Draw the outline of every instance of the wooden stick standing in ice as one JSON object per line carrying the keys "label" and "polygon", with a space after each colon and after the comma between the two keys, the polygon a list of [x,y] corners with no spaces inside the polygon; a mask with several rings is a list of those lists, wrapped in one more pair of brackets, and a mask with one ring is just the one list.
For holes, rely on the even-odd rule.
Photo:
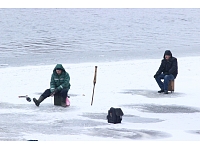
{"label": "wooden stick standing in ice", "polygon": [[93,83],[94,84],[93,88],[93,92],[92,97],[91,106],[93,103],[94,91],[94,90],[96,82],[97,70],[97,66],[95,66],[95,71]]}

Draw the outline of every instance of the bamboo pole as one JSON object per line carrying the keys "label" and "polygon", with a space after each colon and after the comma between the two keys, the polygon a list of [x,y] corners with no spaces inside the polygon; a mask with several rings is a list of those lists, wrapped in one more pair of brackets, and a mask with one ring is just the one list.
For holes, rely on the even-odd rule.
{"label": "bamboo pole", "polygon": [[92,99],[91,104],[92,106],[93,102],[94,92],[96,82],[97,70],[97,66],[95,66],[95,71],[93,83],[94,84],[93,89]]}

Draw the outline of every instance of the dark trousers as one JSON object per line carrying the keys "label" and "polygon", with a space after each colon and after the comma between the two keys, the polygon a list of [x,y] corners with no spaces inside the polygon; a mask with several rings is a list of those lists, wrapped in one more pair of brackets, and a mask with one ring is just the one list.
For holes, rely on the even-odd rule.
{"label": "dark trousers", "polygon": [[[59,92],[55,94],[57,95],[58,94],[64,98],[65,100],[68,95],[68,89],[63,89]],[[50,89],[46,89],[42,95],[40,95],[44,97],[44,99],[45,99],[51,95],[51,93]]]}
{"label": "dark trousers", "polygon": [[[159,86],[161,90],[168,91],[168,84],[170,80],[174,80],[174,76],[172,74],[168,75],[160,74],[160,75],[155,78],[155,79]],[[163,79],[164,79],[164,82],[160,81]]]}

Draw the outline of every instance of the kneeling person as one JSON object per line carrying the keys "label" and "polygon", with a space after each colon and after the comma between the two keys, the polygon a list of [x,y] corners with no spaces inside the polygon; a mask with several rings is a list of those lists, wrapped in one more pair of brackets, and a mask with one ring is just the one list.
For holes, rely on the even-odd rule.
{"label": "kneeling person", "polygon": [[66,97],[68,96],[68,92],[70,88],[70,77],[68,73],[65,70],[62,65],[63,64],[57,64],[55,67],[51,76],[50,87],[50,89],[46,89],[42,95],[40,96],[38,100],[35,98],[33,98],[33,100],[36,106],[39,106],[41,102],[45,99],[50,96],[54,96],[56,94],[60,94],[62,98],[61,106],[66,106]]}

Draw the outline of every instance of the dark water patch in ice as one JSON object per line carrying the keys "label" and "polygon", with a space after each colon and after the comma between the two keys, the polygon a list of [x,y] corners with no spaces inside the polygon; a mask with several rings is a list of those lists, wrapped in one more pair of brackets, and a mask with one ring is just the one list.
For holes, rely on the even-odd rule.
{"label": "dark water patch in ice", "polygon": [[11,130],[10,131],[9,127],[5,126],[2,125],[0,121],[0,127],[1,125],[0,132],[0,141],[14,141],[23,140],[22,135],[22,134],[17,131]]}
{"label": "dark water patch in ice", "polygon": [[[7,140],[11,141],[16,140],[23,140],[23,133],[30,134],[43,134],[48,135],[52,134],[63,135],[78,135],[84,133],[85,130],[87,130],[87,127],[94,127],[103,125],[107,125],[106,123],[102,123],[98,122],[97,121],[76,119],[72,120],[66,120],[60,119],[49,122],[47,120],[43,120],[37,116],[32,116],[34,117],[29,116],[18,115],[9,115],[5,116],[1,116],[0,127],[1,125],[0,136],[0,140]],[[29,121],[27,118],[29,117]]]}
{"label": "dark water patch in ice", "polygon": [[103,123],[98,121],[90,120],[75,119],[71,119],[69,120],[59,120],[54,122],[55,125],[57,126],[61,125],[65,125],[67,127],[81,127],[79,128],[88,127],[93,127],[105,125],[108,125],[107,122]]}
{"label": "dark water patch in ice", "polygon": [[41,103],[39,107],[36,108],[38,108],[40,112],[47,113],[52,113],[61,112],[65,113],[77,110],[78,108],[75,106],[71,106],[67,107],[57,106],[53,104],[49,104],[45,103],[46,104],[42,103],[44,104]]}
{"label": "dark water patch in ice", "polygon": [[106,116],[107,118],[107,113],[84,113],[81,115],[80,116],[86,117],[92,119],[97,119],[106,120],[107,119]]}
{"label": "dark water patch in ice", "polygon": [[[30,106],[34,106],[35,105],[30,105],[30,104],[28,101],[27,104],[14,104],[2,102],[0,104],[0,109],[17,109],[21,110],[22,108],[25,109],[30,109]],[[24,101],[26,101],[25,99]]]}
{"label": "dark water patch in ice", "polygon": [[48,135],[52,134],[55,135],[55,134],[60,135],[75,135],[86,134],[87,136],[88,130],[92,130],[90,128],[96,127],[98,126],[107,125],[107,123],[103,123],[96,121],[91,120],[73,119],[67,119],[66,117],[66,120],[60,119],[55,120],[51,122],[42,124],[36,124],[35,122],[35,126],[38,128],[34,128],[36,129],[31,131],[34,133],[40,133]]}
{"label": "dark water patch in ice", "polygon": [[11,110],[11,112],[8,113],[12,113],[12,109],[13,110],[16,109],[15,113],[19,113],[23,111],[24,112],[26,113],[27,110],[27,113],[31,111],[34,112],[40,111],[41,113],[44,112],[49,113],[62,112],[66,112],[78,109],[76,106],[63,107],[54,105],[52,102],[52,104],[46,103],[41,103],[39,107],[35,106],[36,105],[32,102],[27,102],[27,104],[16,104],[4,103],[0,103],[0,112],[1,110],[2,109]]}
{"label": "dark water patch in ice", "polygon": [[200,135],[200,130],[188,130],[190,131],[185,131],[188,133]]}
{"label": "dark water patch in ice", "polygon": [[141,130],[127,129],[121,128],[123,129],[107,128],[92,128],[88,134],[92,136],[96,136],[108,138],[119,139],[123,139],[125,138],[134,140],[149,139],[167,138],[171,136],[170,134],[164,132],[151,130]]}
{"label": "dark water patch in ice", "polygon": [[34,124],[28,122],[32,120],[34,115],[28,114],[30,115],[25,114],[13,113],[4,113],[6,114],[1,114],[0,127],[1,127],[0,134],[0,140],[7,141],[13,141],[22,140],[23,133],[29,133],[35,128]]}
{"label": "dark water patch in ice", "polygon": [[[153,123],[160,122],[165,121],[157,118],[149,118],[141,117],[133,115],[125,115],[123,116],[122,117],[122,122],[138,123]],[[80,116],[86,117],[92,119],[105,120],[106,123],[107,121],[107,113],[84,113]]]}
{"label": "dark water patch in ice", "polygon": [[[19,141],[28,140],[23,138],[23,133],[29,134],[33,134],[58,135],[78,135],[83,134],[92,136],[109,137],[119,139],[125,138],[134,139],[139,139],[146,138],[144,139],[162,138],[170,136],[165,133],[157,131],[142,130],[120,129],[101,128],[100,126],[113,125],[115,124],[108,124],[105,119],[105,123],[101,121],[88,119],[71,119],[60,117],[58,115],[56,119],[54,116],[47,118],[43,118],[44,113],[40,113],[38,110],[38,114],[25,114],[21,113],[21,114],[17,113],[9,114],[1,114],[0,127],[0,134],[1,140],[15,141]],[[124,121],[129,122],[138,123],[149,122],[157,122],[161,120],[145,118],[140,118],[136,116],[131,115],[127,115],[124,119]],[[89,115],[89,117],[97,119],[103,119],[104,114],[94,115]],[[83,116],[88,116],[88,114],[84,114]],[[131,118],[132,120],[127,120],[127,118]],[[135,118],[137,118],[137,121],[134,121]]]}
{"label": "dark water patch in ice", "polygon": [[174,92],[171,93],[169,90],[169,94],[158,93],[158,92],[154,90],[153,92],[153,90],[135,89],[127,89],[119,93],[128,94],[135,95],[139,95],[144,96],[148,98],[175,98],[179,97],[184,96],[184,93]]}
{"label": "dark water patch in ice", "polygon": [[183,106],[177,105],[164,105],[148,104],[135,104],[131,105],[132,104],[128,105],[123,105],[123,107],[131,108],[132,109],[136,109],[143,112],[158,113],[193,113],[200,112],[200,109],[196,108]]}
{"label": "dark water patch in ice", "polygon": [[124,115],[122,120],[125,122],[136,123],[155,123],[165,121],[163,120],[162,120],[158,118],[148,118],[131,115],[126,116],[128,115]]}
{"label": "dark water patch in ice", "polygon": [[5,141],[17,141],[28,140],[23,138],[24,134],[43,134],[48,135],[52,134],[59,135],[78,135],[84,133],[85,129],[86,131],[88,127],[95,127],[105,125],[108,123],[104,123],[92,120],[73,119],[69,118],[71,110],[77,109],[75,107],[71,107],[65,108],[48,104],[44,104],[44,107],[38,107],[29,105],[25,105],[28,107],[22,107],[21,108],[19,104],[13,104],[15,105],[4,103],[3,102],[3,107],[7,109],[2,109],[1,108],[2,112],[0,115],[0,140]]}

